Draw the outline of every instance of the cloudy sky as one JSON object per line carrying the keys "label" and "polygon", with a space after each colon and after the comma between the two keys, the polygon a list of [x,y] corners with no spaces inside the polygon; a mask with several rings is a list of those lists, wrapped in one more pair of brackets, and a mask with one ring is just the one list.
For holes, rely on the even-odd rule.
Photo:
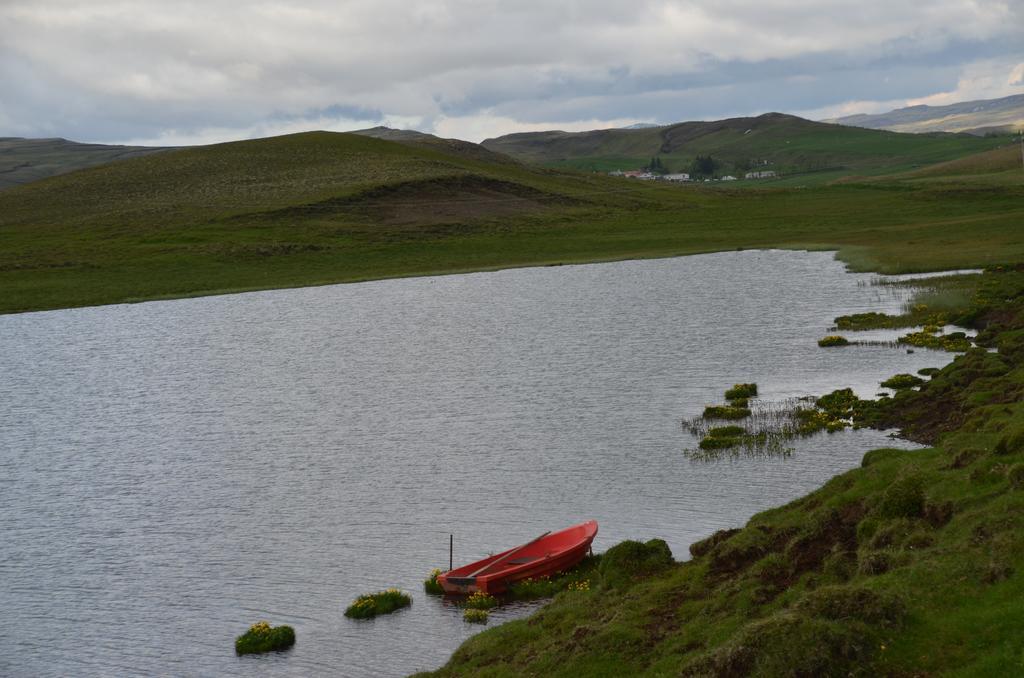
{"label": "cloudy sky", "polygon": [[59,136],[84,141],[165,144],[205,143],[315,129],[347,130],[383,124],[473,140],[515,131],[556,128],[569,130],[726,117],[780,111],[818,118],[861,112],[878,112],[913,103],[939,104],[1024,93],[1024,0],[691,0],[684,2],[645,0],[299,0],[256,2],[225,0],[0,0],[0,136]]}

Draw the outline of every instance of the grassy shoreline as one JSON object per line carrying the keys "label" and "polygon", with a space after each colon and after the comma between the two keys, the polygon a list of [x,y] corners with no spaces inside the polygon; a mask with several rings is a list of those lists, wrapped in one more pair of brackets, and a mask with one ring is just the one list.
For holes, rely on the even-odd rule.
{"label": "grassy shoreline", "polygon": [[1019,601],[1024,592],[1024,266],[1012,266],[973,277],[967,304],[955,311],[956,321],[979,330],[979,344],[933,375],[919,390],[907,389],[888,399],[867,403],[866,417],[881,427],[900,427],[908,437],[933,446],[915,451],[887,449],[866,452],[861,467],[839,475],[811,494],[754,516],[745,526],[716,533],[690,547],[691,560],[614,585],[597,579],[588,592],[562,593],[529,619],[510,622],[468,639],[443,668],[424,676],[665,676],[849,676],[1016,675],[1024,671],[1024,642],[1017,631],[1024,619]]}
{"label": "grassy shoreline", "polygon": [[8,313],[509,268],[669,257],[739,249],[832,249],[856,271],[919,272],[983,266],[1024,257],[1019,225],[1024,219],[1024,180],[997,172],[990,181],[961,182],[956,178],[899,179],[802,188],[742,188],[668,186],[480,161],[351,135],[310,134],[170,152],[51,178],[0,193],[0,313]]}
{"label": "grassy shoreline", "polygon": [[875,272],[886,275],[925,273],[936,273],[958,270],[950,267],[900,269],[891,267],[865,268],[858,267],[843,258],[844,250],[835,246],[797,245],[788,246],[726,247],[712,249],[660,254],[641,254],[605,257],[569,258],[548,261],[542,260],[489,266],[413,271],[385,275],[325,280],[314,280],[293,284],[273,284],[261,286],[193,290],[181,293],[155,294],[148,296],[123,298],[119,300],[88,304],[8,311],[0,310],[0,315],[10,315],[45,312],[125,304],[135,304],[159,301],[170,301],[278,290],[291,290],[343,284],[354,284],[415,278],[429,278],[478,273],[490,273],[527,268],[538,268],[585,265],[678,258],[738,251],[764,251],[779,250],[803,252],[834,252],[837,260],[846,264],[851,272]]}

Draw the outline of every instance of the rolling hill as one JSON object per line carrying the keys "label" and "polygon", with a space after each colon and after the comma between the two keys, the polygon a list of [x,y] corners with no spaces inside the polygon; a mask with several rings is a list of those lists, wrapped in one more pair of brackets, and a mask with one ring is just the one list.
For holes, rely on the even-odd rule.
{"label": "rolling hill", "polygon": [[[51,177],[0,192],[0,280],[5,289],[3,308],[8,311],[110,302],[161,295],[181,296],[218,290],[297,285],[447,269],[452,263],[439,264],[421,252],[384,261],[372,257],[375,248],[492,227],[501,220],[527,220],[574,211],[596,192],[590,180],[525,166],[471,145],[416,139],[400,143],[354,134],[315,132],[174,150]],[[473,155],[496,157],[491,163]]]}
{"label": "rolling hill", "polygon": [[458,139],[443,138],[430,134],[414,130],[400,130],[381,126],[350,132],[353,134],[391,141],[425,149],[433,150],[457,156],[489,162],[504,163],[515,162],[512,158],[486,149],[478,144]]}
{"label": "rolling hill", "polygon": [[740,175],[749,169],[772,169],[782,174],[821,173],[833,178],[847,174],[867,174],[907,169],[952,159],[992,148],[1006,141],[947,134],[911,135],[815,122],[784,114],[770,113],[752,118],[736,118],[711,122],[687,122],[653,128],[598,130],[574,133],[556,131],[512,134],[483,141],[483,147],[526,162],[555,167],[594,171],[637,168],[645,165],[656,155],[670,171],[687,171],[697,155],[711,155],[720,165],[720,173]]}
{"label": "rolling hill", "polygon": [[79,169],[97,166],[118,160],[139,157],[168,149],[156,147],[137,147],[79,143],[59,138],[41,139],[29,139],[9,137],[0,137],[0,190]]}
{"label": "rolling hill", "polygon": [[[746,247],[832,248],[861,270],[907,271],[978,266],[1024,254],[1019,232],[1024,181],[1005,172],[991,185],[981,173],[970,186],[937,178],[922,184],[900,178],[802,189],[750,182],[746,189],[710,188],[706,190],[551,169],[491,157],[490,152],[415,137],[402,143],[356,134],[313,132],[155,153],[35,181],[0,193],[0,312],[12,312],[531,265],[682,255]],[[827,144],[829,131],[848,129],[819,124],[817,145]],[[722,125],[720,137],[760,138]],[[980,142],[985,140],[944,136],[936,141]],[[793,136],[790,147],[812,142]],[[951,147],[932,154],[944,160]]]}
{"label": "rolling hill", "polygon": [[920,105],[898,109],[880,114],[862,114],[842,117],[828,121],[838,124],[911,133],[934,132],[964,132],[977,134],[994,133],[1011,133],[1024,128],[1024,94],[989,100],[976,100],[941,106]]}

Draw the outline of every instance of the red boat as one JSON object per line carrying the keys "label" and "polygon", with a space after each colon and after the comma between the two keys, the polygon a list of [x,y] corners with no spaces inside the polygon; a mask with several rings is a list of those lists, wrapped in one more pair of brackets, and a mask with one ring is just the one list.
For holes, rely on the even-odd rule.
{"label": "red boat", "polygon": [[469,594],[479,591],[492,595],[504,592],[511,583],[530,578],[539,578],[553,575],[570,568],[580,562],[587,554],[598,529],[597,521],[591,520],[553,533],[549,532],[527,543],[506,551],[438,575],[437,580],[446,593],[457,594]]}

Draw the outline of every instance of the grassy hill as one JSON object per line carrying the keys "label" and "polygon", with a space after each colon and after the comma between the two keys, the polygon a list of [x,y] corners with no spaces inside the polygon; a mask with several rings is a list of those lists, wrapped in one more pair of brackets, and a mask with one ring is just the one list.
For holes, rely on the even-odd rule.
{"label": "grassy hill", "polygon": [[481,145],[457,139],[444,138],[414,130],[400,130],[381,126],[355,131],[351,133],[395,142],[487,162],[504,163],[515,162],[512,158],[486,149]]}
{"label": "grassy hill", "polygon": [[839,118],[830,121],[838,124],[911,133],[932,132],[966,132],[983,134],[987,131],[1013,132],[1024,128],[1024,95],[1014,95],[997,99],[968,101],[942,106],[931,106],[921,105],[903,108],[880,114],[861,114]]}
{"label": "grassy hill", "polygon": [[[411,241],[431,241],[468,230],[493,228],[498,221],[514,217],[527,222],[547,213],[571,213],[582,200],[571,195],[590,191],[588,181],[524,167],[510,161],[481,162],[460,148],[443,152],[418,144],[396,143],[354,134],[309,133],[176,150],[42,180],[0,193],[0,277],[6,290],[0,305],[4,312],[233,290],[320,283],[449,269],[451,262],[435,263],[427,252],[394,252]],[[474,267],[471,256],[462,266]]]}
{"label": "grassy hill", "polygon": [[1011,178],[1017,174],[1024,174],[1024,154],[1019,144],[1011,142],[1003,147],[926,167],[907,173],[905,177],[962,177],[970,175],[993,175],[1003,173],[1009,173]]}
{"label": "grassy hill", "polygon": [[115,161],[142,156],[166,150],[162,148],[119,146],[77,143],[63,139],[40,139],[0,138],[0,190],[48,177]]}
{"label": "grassy hill", "polygon": [[893,171],[931,164],[990,149],[1006,142],[963,135],[912,135],[819,123],[788,115],[772,113],[753,118],[738,118],[712,122],[688,122],[648,129],[614,129],[572,133],[558,131],[514,134],[483,141],[484,147],[527,162],[553,167],[603,171],[638,168],[645,165],[656,155],[670,171],[687,171],[697,155],[710,155],[721,164],[721,174],[741,175],[748,169],[772,169],[784,174],[803,173],[828,173],[829,179],[846,174],[867,174]]}
{"label": "grassy hill", "polygon": [[1018,228],[1024,213],[1024,182],[1009,180],[990,185],[982,174],[971,187],[937,180],[919,185],[897,180],[804,189],[707,190],[556,171],[507,161],[491,162],[452,152],[350,134],[309,133],[170,151],[50,178],[0,192],[0,313],[172,297],[530,265],[678,255],[744,247],[834,248],[857,267],[891,271],[984,265],[1024,251]]}

